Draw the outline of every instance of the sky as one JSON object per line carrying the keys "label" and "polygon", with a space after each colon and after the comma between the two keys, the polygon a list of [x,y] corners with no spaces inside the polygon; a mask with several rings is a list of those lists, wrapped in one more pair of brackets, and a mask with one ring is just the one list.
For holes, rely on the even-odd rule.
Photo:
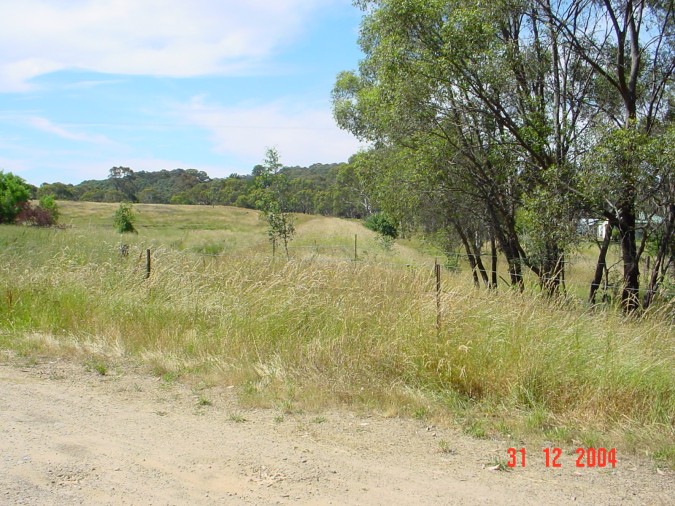
{"label": "sky", "polygon": [[111,167],[122,166],[148,171],[194,168],[205,171],[212,177],[251,173],[253,166],[263,161],[267,148],[276,148],[285,166],[343,162],[360,149],[358,140],[336,126],[331,113],[330,93],[338,71],[356,69],[361,55],[357,43],[361,12],[347,0],[0,0],[0,170],[11,172],[37,186],[44,182],[78,183],[86,179],[105,179]]}

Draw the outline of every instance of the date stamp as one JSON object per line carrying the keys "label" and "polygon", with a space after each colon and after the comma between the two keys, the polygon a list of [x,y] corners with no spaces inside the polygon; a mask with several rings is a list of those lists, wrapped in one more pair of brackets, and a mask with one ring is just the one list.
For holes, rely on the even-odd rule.
{"label": "date stamp", "polygon": [[[608,449],[604,448],[591,448],[577,448],[575,452],[576,456],[575,464],[577,468],[603,468],[610,467],[615,468],[617,464],[617,452],[615,448]],[[527,453],[525,448],[509,448],[507,451],[508,458],[507,465],[509,468],[526,467],[527,463]],[[560,468],[564,466],[561,460],[563,453],[562,448],[542,448],[546,468]]]}

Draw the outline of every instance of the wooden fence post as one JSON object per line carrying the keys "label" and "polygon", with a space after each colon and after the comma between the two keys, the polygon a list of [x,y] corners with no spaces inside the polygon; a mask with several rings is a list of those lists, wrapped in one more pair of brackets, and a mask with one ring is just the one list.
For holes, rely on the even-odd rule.
{"label": "wooden fence post", "polygon": [[145,277],[147,280],[150,276],[151,272],[151,250],[147,248],[146,253],[146,275]]}
{"label": "wooden fence post", "polygon": [[436,258],[435,263],[436,290],[437,319],[436,324],[438,332],[441,328],[441,267]]}

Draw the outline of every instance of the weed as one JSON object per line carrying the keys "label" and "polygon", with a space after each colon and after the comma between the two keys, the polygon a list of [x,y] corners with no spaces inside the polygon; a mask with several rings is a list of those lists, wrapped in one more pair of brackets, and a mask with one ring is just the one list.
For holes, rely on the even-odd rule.
{"label": "weed", "polygon": [[98,373],[101,376],[106,376],[109,371],[107,364],[101,360],[95,359],[91,359],[85,364],[87,370]]}
{"label": "weed", "polygon": [[587,448],[596,448],[604,446],[603,443],[603,435],[599,432],[595,430],[589,430],[582,433],[580,437],[581,445]]}
{"label": "weed", "polygon": [[423,420],[426,418],[429,413],[428,409],[425,407],[417,407],[413,412],[413,418],[417,420]]}
{"label": "weed", "polygon": [[456,452],[455,451],[451,446],[449,442],[443,439],[442,439],[440,440],[439,441],[439,449],[441,453],[446,454],[453,454]]}
{"label": "weed", "polygon": [[496,471],[500,471],[507,472],[511,470],[508,466],[506,460],[502,458],[495,457],[488,465],[489,469]]}
{"label": "weed", "polygon": [[167,371],[160,375],[162,381],[166,384],[171,384],[177,381],[180,377],[180,373],[175,371]]}
{"label": "weed", "polygon": [[237,413],[233,413],[229,415],[229,420],[236,423],[243,423],[249,421],[242,415]]}
{"label": "weed", "polygon": [[204,406],[202,407],[211,406],[214,404],[209,399],[202,395],[200,395],[197,402],[198,406]]}
{"label": "weed", "polygon": [[501,435],[509,437],[513,434],[513,430],[510,425],[503,421],[498,421],[495,427],[496,429]]}
{"label": "weed", "polygon": [[675,471],[675,444],[669,443],[671,444],[665,444],[654,452],[654,458],[658,463],[662,463],[670,467],[671,470]]}
{"label": "weed", "polygon": [[487,432],[484,427],[483,422],[477,420],[473,420],[466,424],[465,424],[463,429],[464,433],[473,437],[480,439],[487,439]]}
{"label": "weed", "polygon": [[566,443],[571,443],[573,440],[575,435],[573,430],[567,427],[555,427],[544,430],[544,434],[549,440],[553,442]]}

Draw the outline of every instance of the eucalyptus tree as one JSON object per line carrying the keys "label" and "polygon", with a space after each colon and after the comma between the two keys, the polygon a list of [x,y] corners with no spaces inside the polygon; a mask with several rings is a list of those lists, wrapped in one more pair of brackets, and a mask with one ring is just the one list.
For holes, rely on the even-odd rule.
{"label": "eucalyptus tree", "polygon": [[393,217],[404,234],[410,229],[420,229],[450,256],[454,254],[454,248],[459,242],[464,249],[476,286],[484,285],[490,287],[496,286],[496,276],[490,276],[483,262],[481,249],[483,240],[481,232],[486,229],[485,214],[480,213],[483,204],[453,186],[458,183],[448,180],[446,167],[437,165],[438,155],[434,151],[440,147],[437,139],[430,139],[416,149],[401,146],[376,148],[360,153],[352,158],[351,162],[377,207]]}
{"label": "eucalyptus tree", "polygon": [[118,166],[110,168],[108,178],[112,183],[114,187],[124,199],[128,200],[131,202],[138,202],[138,199],[136,195],[137,190],[136,183],[136,175],[133,170],[127,167],[116,167]]}
{"label": "eucalyptus tree", "polygon": [[334,112],[339,125],[360,137],[384,145],[401,145],[415,148],[433,136],[445,143],[447,184],[455,190],[479,199],[508,263],[512,283],[522,287],[521,265],[525,265],[538,275],[543,287],[550,293],[557,291],[563,278],[565,251],[573,235],[576,208],[577,139],[584,134],[584,100],[589,91],[590,67],[586,61],[572,54],[571,47],[559,43],[560,31],[536,3],[526,0],[500,0],[493,2],[446,0],[378,0],[357,2],[366,11],[359,41],[366,55],[357,73],[341,73],[334,89]]}
{"label": "eucalyptus tree", "polygon": [[622,300],[625,310],[632,311],[638,309],[640,284],[639,261],[644,245],[638,245],[636,233],[640,227],[637,219],[641,211],[640,206],[658,192],[660,185],[668,179],[664,174],[668,167],[662,163],[652,164],[646,158],[645,149],[659,129],[673,119],[668,117],[669,103],[673,96],[673,73],[675,69],[675,16],[673,0],[537,0],[537,4],[559,35],[561,42],[592,68],[592,93],[584,107],[593,119],[592,124],[600,129],[598,151],[611,165],[600,168],[600,175],[592,176],[606,184],[593,187],[604,196],[595,201],[597,210],[619,231],[623,265],[623,281]]}

